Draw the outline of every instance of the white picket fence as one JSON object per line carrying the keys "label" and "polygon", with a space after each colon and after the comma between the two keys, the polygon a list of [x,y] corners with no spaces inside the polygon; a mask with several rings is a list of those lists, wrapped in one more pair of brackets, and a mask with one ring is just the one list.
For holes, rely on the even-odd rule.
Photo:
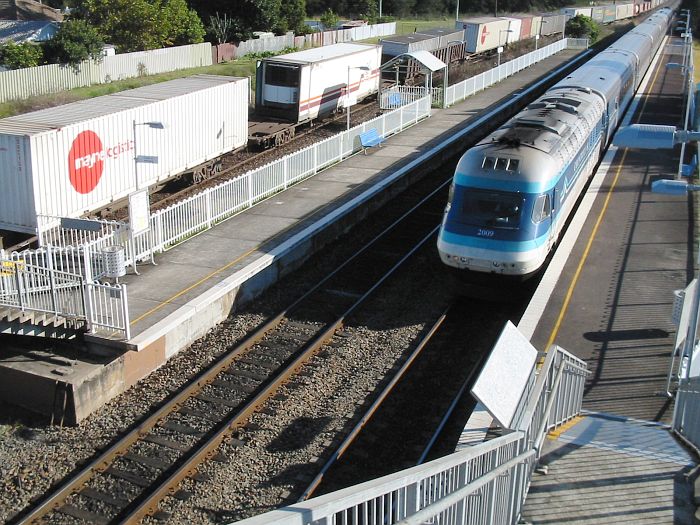
{"label": "white picket fence", "polygon": [[189,68],[212,65],[211,44],[202,43],[131,53],[127,53],[104,57],[100,62],[89,60],[81,62],[77,67],[55,64],[0,72],[0,103],[11,100],[28,98],[32,96],[49,94],[80,87],[106,83],[119,80]]}
{"label": "white picket fence", "polygon": [[562,39],[510,61],[502,63],[501,65],[484,72],[480,74],[448,87],[445,94],[445,105],[450,106],[473,95],[538,62],[567,48],[569,39]]}

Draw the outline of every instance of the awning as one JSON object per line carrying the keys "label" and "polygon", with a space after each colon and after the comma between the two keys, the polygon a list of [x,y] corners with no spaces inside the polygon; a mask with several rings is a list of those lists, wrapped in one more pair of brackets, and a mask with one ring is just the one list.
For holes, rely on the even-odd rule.
{"label": "awning", "polygon": [[419,50],[399,55],[402,56],[409,56],[420,62],[424,66],[433,72],[441,70],[447,67],[446,64],[429,52],[424,50]]}

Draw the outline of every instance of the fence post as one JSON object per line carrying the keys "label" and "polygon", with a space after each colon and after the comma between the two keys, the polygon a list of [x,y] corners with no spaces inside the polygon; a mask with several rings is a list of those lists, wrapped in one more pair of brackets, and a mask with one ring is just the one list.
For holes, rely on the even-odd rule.
{"label": "fence post", "polygon": [[95,332],[93,324],[94,320],[93,316],[94,314],[94,297],[92,291],[92,272],[91,263],[88,251],[83,248],[80,253],[82,254],[83,262],[83,290],[84,288],[83,299],[85,316],[88,330],[91,333]]}
{"label": "fence post", "polygon": [[207,228],[211,228],[213,223],[211,205],[211,188],[205,190],[205,210],[207,222]]}
{"label": "fence post", "polygon": [[130,338],[130,320],[128,308],[128,301],[127,288],[126,284],[121,284],[121,293],[120,295],[122,311],[122,316],[124,324],[125,339],[128,341]]}
{"label": "fence post", "polygon": [[55,269],[53,255],[51,250],[51,246],[50,244],[46,246],[46,257],[49,277],[49,281],[51,293],[51,303],[54,314],[58,313],[56,297]]}

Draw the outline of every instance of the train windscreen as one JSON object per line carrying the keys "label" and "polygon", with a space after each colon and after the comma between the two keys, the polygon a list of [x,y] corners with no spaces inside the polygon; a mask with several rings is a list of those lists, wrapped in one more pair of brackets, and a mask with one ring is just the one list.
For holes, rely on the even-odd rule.
{"label": "train windscreen", "polygon": [[520,223],[523,200],[522,196],[517,193],[467,188],[462,190],[459,221],[465,224],[482,227],[495,228],[517,228]]}

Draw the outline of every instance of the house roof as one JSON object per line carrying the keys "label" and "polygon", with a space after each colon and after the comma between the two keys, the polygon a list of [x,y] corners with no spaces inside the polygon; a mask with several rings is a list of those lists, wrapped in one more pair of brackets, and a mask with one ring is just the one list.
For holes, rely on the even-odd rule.
{"label": "house roof", "polygon": [[16,43],[20,43],[29,41],[38,42],[49,40],[56,32],[61,24],[56,22],[44,21],[29,21],[7,20],[0,20],[0,42],[5,42],[12,41]]}

